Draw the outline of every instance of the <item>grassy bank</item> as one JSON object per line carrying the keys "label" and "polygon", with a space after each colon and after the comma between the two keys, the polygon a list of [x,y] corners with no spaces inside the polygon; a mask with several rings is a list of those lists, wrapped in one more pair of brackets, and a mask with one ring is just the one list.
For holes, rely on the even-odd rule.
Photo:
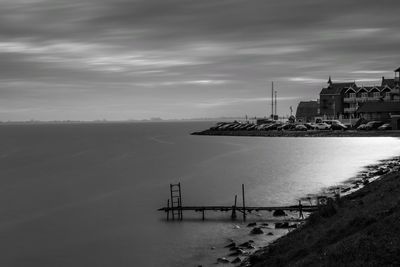
{"label": "grassy bank", "polygon": [[311,215],[307,222],[300,228],[279,239],[275,242],[250,256],[243,266],[366,266],[400,266],[400,171],[398,170],[385,175],[381,179],[371,182],[361,189],[340,199],[322,210]]}
{"label": "grassy bank", "polygon": [[321,130],[299,131],[279,131],[275,130],[269,131],[259,131],[255,130],[249,131],[243,130],[231,131],[205,130],[204,131],[191,133],[194,135],[201,135],[224,136],[253,136],[276,137],[376,137],[380,136],[385,137],[400,137],[400,130],[382,131],[357,131],[353,130],[345,131],[333,131],[327,130],[323,131]]}

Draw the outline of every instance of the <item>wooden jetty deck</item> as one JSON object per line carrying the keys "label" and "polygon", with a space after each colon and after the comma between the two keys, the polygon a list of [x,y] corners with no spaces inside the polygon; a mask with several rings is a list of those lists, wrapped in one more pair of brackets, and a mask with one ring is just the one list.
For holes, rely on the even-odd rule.
{"label": "wooden jetty deck", "polygon": [[244,188],[244,184],[242,184],[242,205],[240,206],[237,205],[237,196],[235,196],[234,205],[230,206],[221,206],[217,205],[209,206],[182,206],[182,200],[181,187],[180,183],[176,184],[170,184],[170,190],[171,198],[167,202],[167,206],[161,208],[157,211],[163,211],[167,213],[167,220],[169,220],[171,213],[172,220],[176,219],[181,220],[183,219],[183,211],[187,211],[202,212],[202,219],[205,220],[205,211],[217,211],[226,212],[231,211],[231,219],[236,219],[236,212],[239,212],[243,214],[243,220],[246,221],[246,214],[249,214],[254,211],[256,212],[263,211],[275,211],[279,210],[284,211],[299,211],[299,218],[304,218],[303,212],[312,212],[318,210],[323,201],[320,203],[317,199],[317,205],[302,205],[300,200],[298,205],[284,206],[246,206],[245,203]]}
{"label": "wooden jetty deck", "polygon": [[[173,210],[192,211],[198,212],[205,211],[223,211],[223,212],[235,210],[240,212],[244,212],[242,207],[227,206],[183,206],[181,207],[177,207],[173,208],[169,207],[163,207],[157,210],[159,211],[172,212]],[[300,209],[298,204],[294,206],[268,206],[270,207],[248,206],[243,209],[249,213],[256,211],[256,212],[261,211],[273,211],[277,210],[294,211],[299,211],[301,208],[303,212],[312,212],[317,210],[319,206],[311,205],[302,205]]]}
{"label": "wooden jetty deck", "polygon": [[256,212],[261,211],[274,211],[278,210],[289,211],[299,211],[299,218],[304,218],[303,212],[312,212],[318,210],[318,206],[311,205],[307,205],[303,206],[302,204],[294,206],[272,206],[266,207],[254,206],[248,206],[244,208],[243,207],[227,206],[191,206],[173,207],[175,208],[167,207],[163,207],[157,210],[159,211],[163,211],[167,213],[167,220],[169,220],[169,215],[176,211],[182,215],[176,217],[180,220],[183,220],[182,211],[187,211],[202,212],[202,220],[205,220],[205,211],[217,211],[226,212],[231,211],[231,218],[234,219],[236,218],[236,211],[243,213],[243,219],[246,220],[246,213],[249,214],[254,211]]}

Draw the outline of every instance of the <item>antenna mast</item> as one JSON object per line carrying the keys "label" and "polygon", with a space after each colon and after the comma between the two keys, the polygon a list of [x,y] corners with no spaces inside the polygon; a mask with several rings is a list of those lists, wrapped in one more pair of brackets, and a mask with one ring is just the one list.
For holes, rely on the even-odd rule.
{"label": "antenna mast", "polygon": [[272,81],[271,96],[271,102],[272,106],[271,111],[271,117],[273,120],[274,116],[274,82]]}
{"label": "antenna mast", "polygon": [[277,116],[277,91],[275,91],[275,116]]}

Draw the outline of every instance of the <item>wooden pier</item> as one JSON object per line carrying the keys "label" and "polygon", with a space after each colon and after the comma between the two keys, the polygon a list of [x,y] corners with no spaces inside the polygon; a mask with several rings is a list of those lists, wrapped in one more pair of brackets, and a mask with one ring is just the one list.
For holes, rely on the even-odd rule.
{"label": "wooden pier", "polygon": [[242,206],[237,206],[237,196],[235,195],[234,205],[230,206],[182,206],[182,199],[181,188],[180,184],[170,184],[171,200],[167,200],[167,206],[161,208],[157,211],[163,211],[167,213],[167,220],[169,220],[171,215],[173,220],[177,219],[182,221],[183,217],[183,211],[187,211],[202,212],[202,220],[206,219],[205,218],[205,211],[217,211],[226,212],[231,211],[231,219],[236,219],[236,212],[242,213],[244,222],[246,219],[246,214],[249,214],[254,211],[256,212],[263,211],[274,211],[278,210],[287,211],[299,211],[299,218],[304,219],[303,212],[312,212],[318,210],[321,204],[325,202],[319,200],[317,201],[318,205],[302,205],[300,200],[298,205],[284,206],[245,206],[244,184],[242,184]]}

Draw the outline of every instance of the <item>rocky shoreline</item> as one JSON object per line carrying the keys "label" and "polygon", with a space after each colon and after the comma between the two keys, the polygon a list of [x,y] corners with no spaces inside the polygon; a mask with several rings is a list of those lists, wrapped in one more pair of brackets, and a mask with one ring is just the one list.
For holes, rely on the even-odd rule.
{"label": "rocky shoreline", "polygon": [[277,131],[279,130],[263,131],[252,130],[248,131],[244,130],[230,131],[212,130],[208,129],[203,131],[197,132],[193,132],[192,135],[198,135],[221,136],[248,136],[271,137],[400,137],[400,130],[376,131],[362,131],[352,130],[342,131],[320,130],[296,131]]}
{"label": "rocky shoreline", "polygon": [[304,224],[265,247],[260,249],[244,259],[240,266],[378,266],[400,266],[400,238],[398,234],[400,227],[400,156],[389,160],[383,160],[378,164],[369,166],[355,178],[350,180],[341,187],[333,187],[326,190],[326,194],[331,196],[340,192],[342,197],[335,199],[318,212],[313,213]]}
{"label": "rocky shoreline", "polygon": [[[341,209],[349,213],[346,218],[345,227],[339,230],[348,233],[343,238],[351,237],[353,233],[348,226],[349,222],[355,222],[363,227],[364,218],[360,216],[360,211],[358,207],[354,207],[353,203],[369,203],[370,195],[379,196],[383,193],[375,188],[382,188],[391,192],[387,197],[395,202],[381,203],[380,209],[384,212],[391,209],[396,204],[400,215],[400,156],[390,159],[381,161],[377,164],[366,166],[357,176],[350,179],[339,186],[333,186],[325,189],[318,194],[305,196],[302,201],[311,204],[319,198],[326,198],[327,204],[318,212],[306,217],[305,221],[296,220],[279,211],[271,215],[275,217],[285,218],[268,224],[261,220],[252,222],[247,225],[249,236],[248,240],[239,242],[239,240],[228,240],[225,246],[226,254],[216,260],[216,264],[238,266],[321,266],[312,260],[305,263],[297,264],[297,260],[303,255],[308,255],[312,253],[308,239],[317,240],[327,238],[335,239],[338,230],[328,226],[338,224],[337,219],[342,213]],[[275,229],[284,229],[288,231],[275,236],[275,241],[265,246],[259,246],[253,240],[256,236],[257,240],[266,236],[270,241]],[[398,196],[388,189],[387,180],[393,180],[397,183],[399,194]],[[285,257],[290,254],[295,253],[294,262],[285,262]],[[312,228],[320,228],[327,227],[327,232],[312,231]],[[367,223],[371,215],[365,217]],[[331,265],[328,261],[323,264]],[[316,247],[321,250],[319,246],[324,244],[320,244]],[[400,249],[400,244],[395,248]],[[286,248],[290,245],[291,250]]]}

